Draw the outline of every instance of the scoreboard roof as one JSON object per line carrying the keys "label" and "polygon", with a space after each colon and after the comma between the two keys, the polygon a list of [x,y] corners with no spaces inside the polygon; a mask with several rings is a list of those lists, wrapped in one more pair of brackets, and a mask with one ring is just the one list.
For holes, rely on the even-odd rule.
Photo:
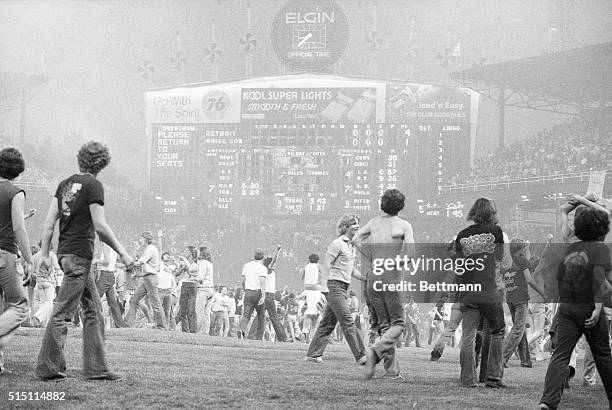
{"label": "scoreboard roof", "polygon": [[556,112],[574,114],[581,109],[612,105],[612,77],[610,73],[612,65],[612,41],[550,54],[477,67],[467,70],[450,73],[450,77],[462,84],[498,102],[505,97],[505,105]]}
{"label": "scoreboard roof", "polygon": [[32,75],[10,72],[0,72],[0,113],[11,111],[20,107],[25,96],[25,102],[27,102],[37,95],[44,86],[49,81],[49,77],[37,75]]}
{"label": "scoreboard roof", "polygon": [[[390,82],[399,83],[419,83],[403,79],[385,79],[378,77],[371,77],[363,76],[359,77],[341,76],[330,74],[317,72],[313,73],[309,72],[298,73],[264,77],[253,77],[201,82],[150,88],[146,90],[148,92],[173,89],[185,87],[193,87],[219,85],[243,85],[241,84],[249,85],[256,84],[260,86],[278,87],[280,83],[292,83],[292,86],[305,86],[304,82],[317,83],[315,82],[340,83],[352,83],[356,86],[360,86],[364,83],[377,83],[382,84]],[[442,85],[427,83],[429,85],[439,87],[458,87],[451,85]]]}

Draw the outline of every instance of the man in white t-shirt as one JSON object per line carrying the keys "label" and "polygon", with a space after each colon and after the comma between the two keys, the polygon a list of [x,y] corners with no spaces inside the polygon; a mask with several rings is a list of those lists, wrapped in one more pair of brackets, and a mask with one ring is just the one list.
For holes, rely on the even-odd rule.
{"label": "man in white t-shirt", "polygon": [[228,295],[228,290],[227,286],[220,286],[218,291],[213,294],[211,305],[212,322],[210,328],[209,335],[214,336],[227,336],[223,333],[225,328],[228,328],[229,324],[228,314],[229,310],[230,299]]}
{"label": "man in white t-shirt", "polygon": [[157,286],[161,305],[169,327],[173,331],[175,328],[174,318],[172,313],[173,307],[173,293],[177,287],[176,280],[174,273],[176,266],[170,262],[170,256],[168,252],[163,252],[161,258],[161,263],[160,270],[158,274],[158,284]]}
{"label": "man in white t-shirt", "polygon": [[306,342],[309,344],[317,328],[319,316],[323,309],[322,309],[325,304],[325,299],[323,294],[318,290],[305,290],[302,294],[298,296],[298,299],[304,298],[306,301],[306,308],[304,312],[303,319],[302,333],[306,336]]}
{"label": "man in white t-shirt", "polygon": [[148,295],[154,315],[157,328],[162,329],[167,329],[166,319],[161,305],[157,286],[159,280],[158,275],[160,267],[160,257],[158,249],[153,243],[153,236],[151,232],[144,232],[138,240],[143,250],[141,256],[134,262],[135,266],[142,266],[143,281],[138,287],[130,299],[129,304],[129,309],[125,319],[128,326],[132,327],[134,322],[138,305],[141,299]]}
{"label": "man in white t-shirt", "polygon": [[248,332],[247,328],[254,309],[257,313],[257,330],[256,339],[260,341],[263,337],[265,322],[265,308],[264,303],[265,299],[266,279],[268,271],[262,262],[264,257],[263,251],[259,249],[255,251],[254,260],[245,264],[242,270],[242,275],[244,278],[243,287],[245,291],[243,314],[239,323],[238,338],[244,338]]}
{"label": "man in white t-shirt", "polygon": [[214,277],[214,268],[212,262],[212,257],[210,252],[207,247],[200,247],[200,251],[197,263],[199,276],[201,279],[198,286],[196,301],[196,311],[198,324],[198,328],[197,332],[208,335],[210,330],[211,308],[212,299],[214,292],[214,285],[213,281]]}
{"label": "man in white t-shirt", "polygon": [[[275,340],[279,342],[286,342],[287,340],[286,333],[279,318],[278,318],[276,306],[276,279],[274,267],[275,263],[275,258],[267,257],[263,259],[263,264],[267,269],[267,273],[265,289],[265,300],[264,305],[271,323],[274,329],[275,335]],[[257,323],[253,323],[249,336],[256,335],[259,328]]]}
{"label": "man in white t-shirt", "polygon": [[116,328],[127,327],[122,315],[117,301],[117,297],[115,291],[115,273],[118,254],[106,244],[101,242],[100,251],[100,257],[93,261],[97,264],[99,275],[96,284],[100,297],[106,295],[106,300]]}
{"label": "man in white t-shirt", "polygon": [[304,285],[304,290],[319,290],[319,283],[320,269],[318,264],[319,260],[319,256],[316,254],[311,254],[309,257],[309,263],[303,268],[302,273],[302,277]]}

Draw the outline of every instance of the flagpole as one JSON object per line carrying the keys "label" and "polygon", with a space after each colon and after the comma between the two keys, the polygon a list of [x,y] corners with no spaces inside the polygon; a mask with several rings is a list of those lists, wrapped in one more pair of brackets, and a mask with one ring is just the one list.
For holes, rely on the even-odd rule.
{"label": "flagpole", "polygon": [[377,1],[373,0],[372,23],[371,31],[370,35],[371,47],[370,62],[369,67],[370,75],[375,76],[377,75],[377,50],[378,46],[377,19]]}
{"label": "flagpole", "polygon": [[[251,39],[247,36],[247,42],[246,46],[247,48],[247,52],[245,62],[245,74],[248,78],[253,76],[252,65],[252,57],[248,42]],[[252,24],[252,11],[250,3],[247,6],[247,33],[248,34],[251,34]]]}
{"label": "flagpole", "polygon": [[[213,80],[218,80],[218,70],[216,58],[214,58],[212,62],[212,71]],[[211,30],[212,28],[212,38],[211,42],[212,44],[216,44],[217,43],[216,30],[216,26],[215,19],[212,19]]]}
{"label": "flagpole", "polygon": [[174,63],[176,71],[176,80],[177,84],[183,84],[184,80],[183,61],[182,62],[183,57],[182,53],[181,44],[180,32],[178,31],[176,32],[175,43],[176,49],[175,54]]}

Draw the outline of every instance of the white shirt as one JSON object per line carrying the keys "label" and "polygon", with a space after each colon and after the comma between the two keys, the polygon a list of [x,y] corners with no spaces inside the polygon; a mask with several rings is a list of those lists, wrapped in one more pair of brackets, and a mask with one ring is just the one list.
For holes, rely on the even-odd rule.
{"label": "white shirt", "polygon": [[245,264],[242,270],[242,274],[245,278],[245,290],[261,290],[259,279],[261,277],[267,278],[267,268],[259,261],[252,261]]}
{"label": "white shirt", "polygon": [[268,293],[274,293],[276,292],[276,288],[275,283],[276,283],[275,276],[275,271],[273,270],[267,274],[266,279],[266,288],[265,292]]}
{"label": "white shirt", "polygon": [[236,302],[234,298],[230,298],[229,301],[229,309],[228,316],[231,317],[235,316],[236,308]]}
{"label": "white shirt", "polygon": [[139,259],[142,263],[144,275],[149,274],[158,273],[160,266],[160,258],[158,249],[152,244],[147,245]]}
{"label": "white shirt", "polygon": [[306,290],[302,293],[304,293],[306,297],[306,302],[307,306],[304,314],[309,315],[315,315],[319,314],[317,307],[323,296],[320,291],[310,290]]}
{"label": "white shirt", "polygon": [[102,252],[104,263],[99,263],[99,269],[104,271],[113,272],[115,271],[116,264],[118,255],[111,247],[106,244],[102,244]]}
{"label": "white shirt", "polygon": [[309,263],[305,266],[304,271],[304,285],[315,285],[318,283],[319,279],[319,267],[317,263]]}
{"label": "white shirt", "polygon": [[449,320],[451,315],[452,305],[452,303],[444,303],[443,309],[442,309],[445,315],[444,320]]}
{"label": "white shirt", "polygon": [[209,261],[205,259],[202,259],[197,261],[199,273],[199,277],[200,277],[202,281],[199,287],[204,288],[214,288],[213,281],[214,277],[213,268],[213,264]]}
{"label": "white shirt", "polygon": [[171,273],[166,269],[161,269],[158,274],[158,283],[157,288],[162,289],[168,289],[173,290],[176,286],[175,278],[173,274]]}

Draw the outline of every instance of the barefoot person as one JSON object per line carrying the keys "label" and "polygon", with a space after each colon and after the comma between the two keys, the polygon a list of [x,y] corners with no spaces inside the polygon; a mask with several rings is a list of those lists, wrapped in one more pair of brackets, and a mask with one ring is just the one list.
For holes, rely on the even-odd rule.
{"label": "barefoot person", "polygon": [[[366,380],[374,376],[376,364],[383,360],[387,375],[394,377],[399,377],[399,369],[395,356],[395,347],[405,328],[404,313],[400,291],[381,290],[374,286],[374,281],[380,281],[384,284],[398,284],[404,279],[400,269],[385,270],[380,276],[368,272],[367,278],[367,291],[370,302],[377,316],[379,330],[382,335],[381,339],[372,347],[368,349],[365,374]],[[385,213],[374,218],[356,233],[353,242],[358,243],[364,238],[368,237],[368,243],[364,244],[364,248],[369,249],[365,253],[370,261],[377,259],[390,259],[395,260],[396,256],[414,258],[414,243],[413,232],[411,224],[397,215],[404,207],[405,197],[398,189],[389,189],[382,194],[380,209]]]}
{"label": "barefoot person", "polygon": [[363,281],[360,273],[355,269],[356,250],[351,240],[359,228],[359,220],[356,215],[344,214],[337,223],[337,231],[339,235],[328,247],[325,257],[322,274],[323,292],[326,296],[327,304],[316,332],[311,342],[305,360],[321,363],[323,353],[338,322],[344,334],[346,340],[357,362],[363,366],[366,359],[364,342],[359,330],[355,326],[348,304],[348,288],[351,282],[351,276]]}
{"label": "barefoot person", "polygon": [[0,153],[0,289],[4,295],[4,311],[0,316],[0,375],[6,372],[3,360],[3,351],[12,337],[13,333],[28,317],[29,312],[27,294],[23,284],[25,279],[18,274],[16,262],[19,249],[26,263],[26,278],[30,277],[34,270],[29,241],[24,222],[24,210],[25,192],[11,182],[25,170],[25,164],[21,154],[16,148],[5,148]]}
{"label": "barefoot person", "polygon": [[83,371],[86,378],[94,380],[120,380],[121,376],[110,371],[107,367],[104,338],[104,324],[100,300],[91,266],[93,255],[95,234],[97,232],[101,240],[117,252],[128,270],[133,269],[133,260],[116,238],[105,218],[103,186],[95,176],[110,163],[110,155],[107,147],[99,142],[90,141],[81,147],[77,156],[80,173],[71,176],[60,183],[51,204],[46,218],[42,237],[41,258],[43,263],[49,266],[49,249],[56,221],[59,220],[59,244],[57,253],[60,265],[64,273],[64,279],[43,338],[35,373],[38,378],[45,380],[66,378],[66,362],[64,349],[67,335],[67,328],[80,302],[83,310]]}

